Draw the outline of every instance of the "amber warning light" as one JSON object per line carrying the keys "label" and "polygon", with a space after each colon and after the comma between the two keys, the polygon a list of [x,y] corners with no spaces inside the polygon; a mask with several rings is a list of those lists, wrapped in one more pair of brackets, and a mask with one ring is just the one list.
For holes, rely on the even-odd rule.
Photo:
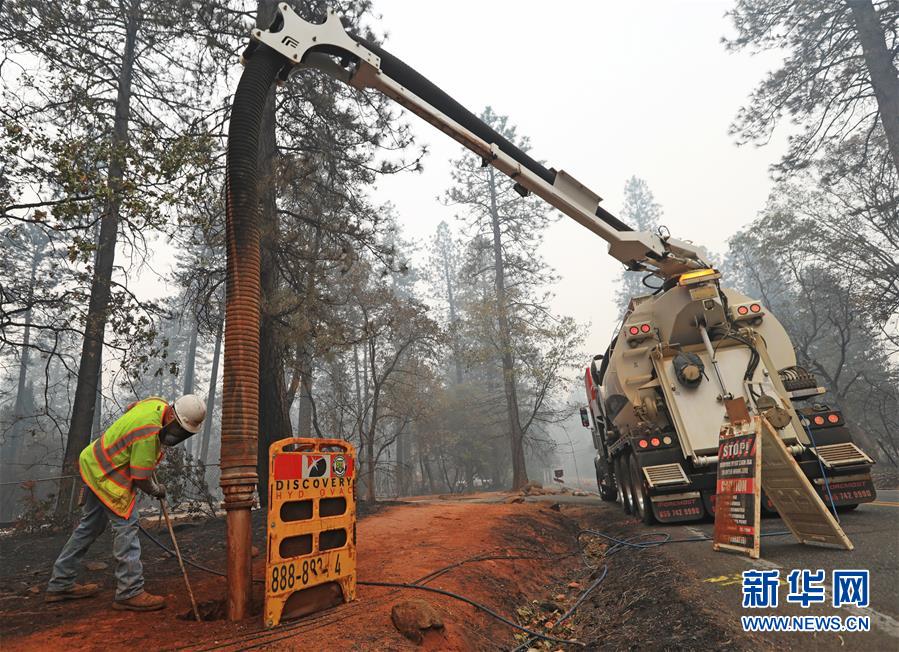
{"label": "amber warning light", "polygon": [[680,275],[678,281],[678,285],[685,286],[713,280],[720,278],[720,273],[713,269],[709,268],[694,270]]}

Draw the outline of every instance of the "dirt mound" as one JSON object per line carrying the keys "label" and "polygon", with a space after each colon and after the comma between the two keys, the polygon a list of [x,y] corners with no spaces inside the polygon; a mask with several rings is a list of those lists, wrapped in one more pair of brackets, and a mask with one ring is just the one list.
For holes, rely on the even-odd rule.
{"label": "dirt mound", "polygon": [[[104,650],[119,646],[161,649],[218,647],[231,650],[264,642],[271,649],[323,646],[327,649],[402,649],[416,646],[396,630],[390,618],[393,605],[404,600],[425,598],[445,626],[424,636],[425,649],[491,649],[512,643],[512,630],[453,598],[393,588],[359,586],[357,601],[272,630],[263,630],[260,616],[263,597],[263,585],[254,584],[254,617],[238,624],[222,620],[225,580],[190,567],[188,571],[205,622],[195,623],[176,561],[142,538],[147,590],[167,596],[169,608],[154,615],[114,612],[109,608],[114,589],[114,562],[110,557],[111,541],[106,533],[90,552],[110,564],[108,570],[88,574],[105,588],[100,597],[45,607],[41,595],[22,595],[0,602],[3,651],[78,647],[82,650]],[[443,501],[439,504],[400,505],[388,507],[358,521],[358,579],[406,583],[429,576],[423,583],[461,594],[507,615],[554,581],[564,581],[572,558],[551,564],[549,558],[570,553],[573,545],[570,522],[546,505],[475,504]],[[213,569],[224,569],[224,526],[219,520],[186,528],[178,539],[185,556]],[[43,583],[64,536],[43,541],[38,554],[17,566],[32,583]],[[255,541],[260,546],[264,524],[258,513]],[[255,560],[254,576],[263,577],[263,556]],[[153,533],[167,542],[164,533]]]}

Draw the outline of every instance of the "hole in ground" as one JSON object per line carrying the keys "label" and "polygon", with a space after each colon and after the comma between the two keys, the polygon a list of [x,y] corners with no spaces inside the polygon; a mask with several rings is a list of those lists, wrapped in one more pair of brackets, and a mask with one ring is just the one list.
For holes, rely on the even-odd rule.
{"label": "hole in ground", "polygon": [[[201,620],[208,621],[223,620],[226,616],[226,606],[224,600],[212,600],[203,602],[197,605]],[[183,620],[192,621],[196,622],[192,607],[182,613],[178,614],[177,618]]]}

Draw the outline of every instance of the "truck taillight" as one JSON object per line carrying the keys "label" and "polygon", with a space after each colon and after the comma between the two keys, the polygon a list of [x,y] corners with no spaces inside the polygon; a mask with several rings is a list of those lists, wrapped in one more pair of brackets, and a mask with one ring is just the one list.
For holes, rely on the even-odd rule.
{"label": "truck taillight", "polygon": [[763,308],[760,303],[756,302],[746,303],[732,307],[734,320],[747,320],[754,324],[759,323],[764,316]]}
{"label": "truck taillight", "polygon": [[838,425],[838,424],[842,423],[842,418],[839,412],[826,412],[828,413],[818,414],[810,417],[812,424],[818,427]]}
{"label": "truck taillight", "polygon": [[583,407],[580,410],[580,414],[582,426],[586,428],[590,428],[590,423],[587,408]]}
{"label": "truck taillight", "polygon": [[640,440],[639,440],[638,444],[640,448],[644,449],[648,448],[649,444],[649,443],[646,439],[642,439]]}
{"label": "truck taillight", "polygon": [[648,338],[653,337],[653,324],[650,322],[643,323],[639,322],[638,323],[626,325],[624,329],[631,347],[636,346],[638,342],[640,342]]}
{"label": "truck taillight", "polygon": [[659,446],[661,442],[660,442],[659,438],[655,437],[653,437],[650,441],[653,447],[657,447]]}

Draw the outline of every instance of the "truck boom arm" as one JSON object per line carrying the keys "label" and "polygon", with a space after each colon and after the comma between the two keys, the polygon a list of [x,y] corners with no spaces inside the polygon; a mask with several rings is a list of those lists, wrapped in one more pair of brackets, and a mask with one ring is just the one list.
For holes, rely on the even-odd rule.
{"label": "truck boom arm", "polygon": [[602,198],[564,171],[546,168],[500,135],[438,87],[404,63],[375,44],[346,32],[337,14],[330,9],[324,24],[312,24],[302,19],[285,3],[280,3],[275,21],[269,29],[253,29],[253,40],[243,56],[248,59],[261,43],[280,53],[286,60],[279,76],[283,81],[296,69],[315,68],[357,89],[375,89],[407,108],[451,137],[513,180],[517,191],[523,195],[532,192],[609,243],[609,253],[632,270],[645,270],[667,279],[689,270],[708,266],[701,251],[692,244],[646,232],[635,232],[599,205]]}

